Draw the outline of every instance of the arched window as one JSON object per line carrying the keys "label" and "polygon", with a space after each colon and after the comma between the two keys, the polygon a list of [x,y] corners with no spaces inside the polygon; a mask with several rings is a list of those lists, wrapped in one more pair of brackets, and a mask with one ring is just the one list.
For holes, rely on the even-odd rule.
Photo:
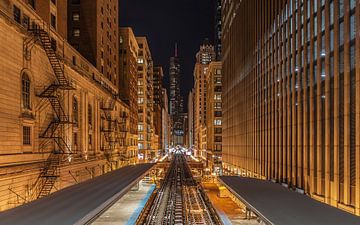
{"label": "arched window", "polygon": [[22,96],[23,108],[28,109],[32,108],[31,107],[30,102],[30,88],[31,84],[29,76],[25,73],[22,76]]}
{"label": "arched window", "polygon": [[79,119],[78,117],[79,113],[78,115],[78,101],[76,97],[74,95],[73,100],[73,118],[75,126],[76,126],[77,128]]}
{"label": "arched window", "polygon": [[91,129],[92,121],[92,107],[89,103],[88,108],[88,123],[90,126]]}

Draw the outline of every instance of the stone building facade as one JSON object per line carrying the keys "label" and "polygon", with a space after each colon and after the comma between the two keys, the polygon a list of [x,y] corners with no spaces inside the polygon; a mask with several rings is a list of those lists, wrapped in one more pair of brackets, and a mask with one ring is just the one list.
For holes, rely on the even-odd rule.
{"label": "stone building facade", "polygon": [[120,27],[119,30],[119,66],[118,64],[119,72],[119,93],[120,99],[126,103],[129,107],[129,116],[130,128],[129,132],[130,138],[129,137],[128,149],[131,148],[137,159],[138,137],[138,102],[137,104],[138,96],[138,89],[137,84],[138,80],[137,67],[137,57],[139,49],[136,38],[133,31],[130,27]]}
{"label": "stone building facade", "polygon": [[[77,50],[91,63],[98,69],[102,75],[116,86],[118,83],[118,57],[119,39],[118,35],[119,19],[118,1],[114,0],[97,0],[87,1],[73,0],[71,1],[67,1],[68,26],[67,39],[72,46]],[[66,2],[65,0],[63,1],[54,1],[57,3]],[[50,2],[48,1],[35,1],[38,2]]]}
{"label": "stone building facade", "polygon": [[133,153],[127,151],[126,144],[128,137],[126,132],[130,126],[128,118],[129,111],[127,106],[117,98],[118,94],[116,86],[106,78],[53,28],[42,20],[40,16],[26,2],[18,0],[0,1],[0,122],[0,210],[5,210],[46,195],[52,192],[102,174],[127,164]]}
{"label": "stone building facade", "polygon": [[222,74],[221,72],[222,66],[221,62],[217,61],[212,61],[209,65],[206,76],[206,86],[207,90],[206,107],[206,133],[207,140],[206,147],[206,158],[208,163],[208,167],[212,173],[219,175],[221,174],[222,160],[222,95]]}
{"label": "stone building facade", "polygon": [[360,2],[355,0],[272,0],[266,1],[256,0],[222,1],[223,87],[224,98],[223,103],[223,154],[224,168],[233,173],[275,181],[302,192],[318,200],[360,216],[360,133],[358,128],[360,123],[360,85],[359,81],[360,71],[359,61],[360,49]]}
{"label": "stone building facade", "polygon": [[153,73],[153,87],[154,103],[153,107],[154,113],[153,119],[154,117],[153,125],[154,123],[154,132],[156,136],[157,134],[158,144],[154,150],[160,151],[163,145],[162,141],[163,141],[162,119],[163,120],[162,114],[162,110],[164,107],[165,102],[163,102],[164,100],[162,94],[163,96],[163,76],[164,78],[163,68],[160,66],[154,66]]}
{"label": "stone building facade", "polygon": [[[195,155],[200,156],[200,155],[200,151],[207,149],[203,149],[204,144],[201,144],[202,140],[202,131],[206,124],[206,96],[207,98],[206,89],[206,75],[209,65],[211,61],[215,60],[216,57],[214,47],[210,44],[208,40],[205,40],[201,46],[199,51],[196,55],[196,62],[194,70],[194,79],[195,83],[194,88],[194,101],[195,105],[194,112],[194,125],[195,147]],[[205,156],[201,155],[201,157],[207,158]]]}
{"label": "stone building facade", "polygon": [[139,46],[138,61],[138,123],[138,146],[140,157],[140,159],[147,161],[153,159],[155,156],[156,151],[154,151],[153,146],[155,145],[155,141],[153,138],[154,134],[153,121],[153,63],[149,46],[146,37],[136,37]]}

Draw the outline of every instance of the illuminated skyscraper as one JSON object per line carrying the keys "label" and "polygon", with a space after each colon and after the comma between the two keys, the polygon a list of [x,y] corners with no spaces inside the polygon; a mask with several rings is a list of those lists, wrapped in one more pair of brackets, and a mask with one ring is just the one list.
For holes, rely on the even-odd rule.
{"label": "illuminated skyscraper", "polygon": [[216,58],[217,60],[221,60],[221,56],[222,46],[221,42],[222,34],[221,28],[222,30],[221,13],[222,8],[221,5],[221,0],[215,0],[216,2],[216,6],[215,11],[216,9],[215,16],[215,44]]}
{"label": "illuminated skyscraper", "polygon": [[183,145],[183,136],[184,132],[183,127],[183,120],[182,116],[183,110],[183,100],[180,91],[180,77],[181,73],[180,64],[180,60],[178,54],[177,43],[175,46],[175,52],[174,56],[170,58],[170,65],[169,69],[170,81],[170,114],[173,127],[171,132],[173,137],[171,137],[173,145]]}

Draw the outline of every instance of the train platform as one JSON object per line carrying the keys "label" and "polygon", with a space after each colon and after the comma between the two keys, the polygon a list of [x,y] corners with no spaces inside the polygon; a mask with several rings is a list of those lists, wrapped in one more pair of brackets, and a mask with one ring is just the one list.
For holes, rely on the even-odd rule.
{"label": "train platform", "polygon": [[155,190],[156,186],[155,184],[149,184],[146,182],[140,181],[140,182],[108,209],[91,224],[94,225],[132,225],[136,223],[137,219],[141,213],[142,210],[146,204],[154,190]]}
{"label": "train platform", "polygon": [[127,166],[92,179],[69,187],[53,193],[48,196],[42,198],[12,209],[0,213],[0,225],[27,225],[31,224],[42,225],[62,225],[87,224],[91,222],[128,192],[136,183],[140,181],[155,164],[141,164],[133,166]]}
{"label": "train platform", "polygon": [[351,214],[315,200],[307,196],[290,190],[276,183],[269,181],[256,179],[252,178],[232,176],[224,176],[219,177],[219,181],[234,195],[251,211],[257,215],[265,224],[288,225],[337,225],[341,224],[352,225],[356,225],[360,224],[360,217]]}
{"label": "train platform", "polygon": [[219,197],[219,188],[217,184],[212,182],[204,182],[201,184],[204,189],[204,190],[213,206],[216,210],[221,220],[223,225],[259,225],[259,224],[256,220],[252,220],[246,219],[245,214],[239,206],[229,197]]}

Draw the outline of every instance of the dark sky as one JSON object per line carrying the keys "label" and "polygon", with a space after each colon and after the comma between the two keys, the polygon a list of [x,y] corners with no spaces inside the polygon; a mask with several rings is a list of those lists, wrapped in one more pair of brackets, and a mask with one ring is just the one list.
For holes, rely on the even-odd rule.
{"label": "dark sky", "polygon": [[178,53],[181,59],[182,73],[182,79],[181,83],[182,93],[186,102],[188,93],[193,86],[193,72],[195,61],[195,55],[198,51],[200,45],[205,38],[209,38],[213,44],[214,32],[214,5],[213,0],[119,0],[120,4],[120,26],[129,26],[133,28],[135,35],[140,36],[147,36],[153,60],[155,65],[163,65],[165,77],[164,84],[168,89],[168,70],[169,58],[174,55],[174,46],[176,41],[178,44]]}

